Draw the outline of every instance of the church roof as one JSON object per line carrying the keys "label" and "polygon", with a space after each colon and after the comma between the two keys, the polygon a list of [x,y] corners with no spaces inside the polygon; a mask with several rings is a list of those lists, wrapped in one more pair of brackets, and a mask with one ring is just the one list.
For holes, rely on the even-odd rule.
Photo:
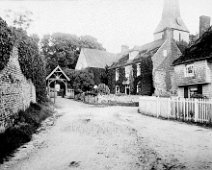
{"label": "church roof", "polygon": [[196,41],[193,45],[186,49],[183,55],[173,62],[173,65],[177,65],[191,62],[203,60],[208,59],[212,59],[212,27],[210,27],[200,38],[196,40]]}
{"label": "church roof", "polygon": [[164,4],[162,16],[161,20],[154,32],[154,34],[159,33],[163,31],[168,28],[182,31],[186,32],[190,32],[189,31],[186,26],[181,17],[180,12],[179,4],[178,0],[164,0]]}
{"label": "church roof", "polygon": [[81,49],[81,53],[84,53],[85,58],[87,63],[87,67],[106,68],[105,67],[106,65],[110,66],[112,63],[118,60],[118,56],[114,54],[104,51],[95,49],[83,48]]}

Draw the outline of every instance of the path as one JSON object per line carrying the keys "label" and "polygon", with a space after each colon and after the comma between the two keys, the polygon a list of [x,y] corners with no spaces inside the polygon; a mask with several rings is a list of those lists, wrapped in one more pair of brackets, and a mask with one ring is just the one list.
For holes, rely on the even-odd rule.
{"label": "path", "polygon": [[118,106],[108,107],[92,106],[66,99],[59,99],[57,105],[59,106],[58,113],[60,116],[52,127],[49,127],[45,130],[34,136],[33,141],[26,145],[8,162],[0,166],[1,170],[67,170],[71,169],[100,170],[104,170],[111,169],[115,170],[162,169],[212,169],[212,130],[177,122],[161,120],[154,118],[141,115],[137,113],[137,107],[122,107]]}

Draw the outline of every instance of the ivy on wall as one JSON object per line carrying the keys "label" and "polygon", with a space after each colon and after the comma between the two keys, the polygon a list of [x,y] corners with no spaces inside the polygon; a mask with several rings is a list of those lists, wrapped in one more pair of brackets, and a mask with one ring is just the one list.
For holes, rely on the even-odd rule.
{"label": "ivy on wall", "polygon": [[115,82],[115,85],[118,85],[120,88],[120,93],[125,93],[125,85],[123,85],[123,82],[126,81],[125,74],[125,68],[123,67],[119,67],[121,68],[118,68],[119,75],[119,79]]}
{"label": "ivy on wall", "polygon": [[[151,56],[145,58],[141,58],[143,59],[137,63],[133,63],[132,66],[132,70],[129,81],[130,89],[130,93],[134,95],[138,94],[141,95],[151,95],[154,93],[153,78],[152,74],[153,66],[151,58]],[[109,86],[111,90],[111,93],[115,93],[115,87],[117,84],[120,88],[120,92],[123,93],[125,93],[125,84],[122,83],[126,81],[125,75],[125,71],[124,67],[120,67],[119,70],[119,80],[117,81],[115,81],[115,74],[116,70],[114,69],[110,69],[109,72]],[[140,73],[141,73],[138,77],[137,74],[137,64],[140,64]],[[137,93],[137,84],[138,86],[139,91]]]}
{"label": "ivy on wall", "polygon": [[7,64],[9,60],[11,51],[12,51],[13,45],[12,33],[10,29],[7,25],[7,24],[0,16],[0,71],[4,69]]}
{"label": "ivy on wall", "polygon": [[113,95],[115,92],[115,69],[109,69],[108,72],[108,86],[110,89],[110,91]]}

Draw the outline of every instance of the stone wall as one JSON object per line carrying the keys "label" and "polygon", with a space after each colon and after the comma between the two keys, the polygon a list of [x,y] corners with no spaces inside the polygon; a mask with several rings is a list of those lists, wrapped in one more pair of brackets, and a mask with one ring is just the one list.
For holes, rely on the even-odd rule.
{"label": "stone wall", "polygon": [[0,132],[4,131],[4,130],[12,124],[12,116],[16,114],[19,110],[24,110],[29,107],[31,101],[32,102],[36,102],[36,99],[35,88],[31,81],[32,80],[26,80],[26,79],[22,73],[20,67],[18,60],[18,52],[17,48],[13,48],[13,50],[11,54],[10,59],[7,65],[4,69],[0,71]]}

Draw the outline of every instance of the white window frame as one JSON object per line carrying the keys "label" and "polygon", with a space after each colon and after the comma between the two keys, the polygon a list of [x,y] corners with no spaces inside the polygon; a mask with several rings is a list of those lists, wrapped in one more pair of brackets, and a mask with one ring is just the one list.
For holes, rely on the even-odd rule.
{"label": "white window frame", "polygon": [[116,68],[115,75],[115,80],[118,81],[119,79],[119,70],[120,69]]}
{"label": "white window frame", "polygon": [[185,77],[194,77],[195,73],[195,71],[194,64],[188,64],[186,65],[185,66]]}
{"label": "white window frame", "polygon": [[137,63],[137,77],[141,75],[141,64],[139,63]]}
{"label": "white window frame", "polygon": [[125,79],[126,77],[128,81],[129,80],[132,68],[132,66],[131,65],[127,65],[126,67],[125,65]]}

